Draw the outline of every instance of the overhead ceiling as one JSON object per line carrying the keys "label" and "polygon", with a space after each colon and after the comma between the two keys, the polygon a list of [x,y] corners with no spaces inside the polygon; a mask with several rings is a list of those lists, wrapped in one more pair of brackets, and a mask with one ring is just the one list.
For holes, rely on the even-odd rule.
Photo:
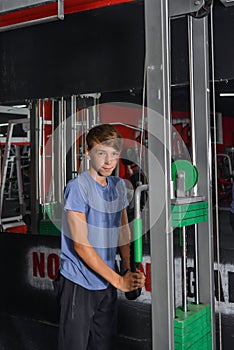
{"label": "overhead ceiling", "polygon": [[[67,95],[72,93],[103,92],[104,94],[116,92],[125,99],[139,102],[141,98],[141,92],[143,81],[144,53],[145,42],[144,37],[144,5],[142,0],[131,3],[116,5],[66,16],[64,21],[43,24],[21,29],[14,30],[0,34],[0,103],[32,98]],[[234,66],[233,62],[234,52],[234,6],[226,7],[218,0],[214,0],[214,63],[216,98],[216,109],[226,115],[234,116],[234,97],[220,97],[219,92],[234,92]],[[186,17],[172,20],[172,97],[173,109],[189,111],[188,57]]]}

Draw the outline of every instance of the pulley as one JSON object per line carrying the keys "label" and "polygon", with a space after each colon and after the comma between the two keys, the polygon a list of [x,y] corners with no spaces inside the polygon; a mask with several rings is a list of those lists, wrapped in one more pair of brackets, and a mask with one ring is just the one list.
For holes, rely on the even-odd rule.
{"label": "pulley", "polygon": [[[192,16],[195,18],[202,18],[207,16],[208,15],[209,15],[212,4],[212,0],[205,0],[205,3],[204,4],[198,11],[191,13],[191,17]],[[196,0],[198,1],[200,0]]]}

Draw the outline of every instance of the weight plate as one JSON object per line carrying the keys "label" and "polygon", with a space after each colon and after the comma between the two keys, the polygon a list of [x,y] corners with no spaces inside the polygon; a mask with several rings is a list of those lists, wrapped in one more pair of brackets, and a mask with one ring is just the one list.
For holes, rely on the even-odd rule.
{"label": "weight plate", "polygon": [[178,160],[172,163],[172,180],[174,181],[175,187],[176,189],[176,176],[178,171],[183,171],[185,175],[185,191],[188,191],[192,189],[196,184],[198,180],[198,172],[196,167],[190,162],[186,160]]}

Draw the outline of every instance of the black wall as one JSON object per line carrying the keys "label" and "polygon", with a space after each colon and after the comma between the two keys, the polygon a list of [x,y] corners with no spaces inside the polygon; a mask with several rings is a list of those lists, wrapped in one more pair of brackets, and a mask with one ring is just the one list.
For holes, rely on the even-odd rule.
{"label": "black wall", "polygon": [[[65,16],[64,21],[58,21],[0,33],[0,103],[42,97],[52,97],[95,92],[107,92],[126,91],[132,88],[142,89],[145,47],[144,28],[144,6],[143,1],[139,0],[133,3],[122,4]],[[234,53],[233,37],[234,27],[234,6],[226,8],[219,1],[214,0],[215,77],[216,81],[225,81],[225,86],[217,86],[218,90],[224,87],[228,90],[233,87],[234,69],[233,61]],[[172,19],[172,83],[180,87],[188,84],[187,27],[186,18]],[[188,110],[188,91],[179,88],[173,95],[176,101],[175,109],[183,109]],[[220,105],[220,109],[225,106]]]}
{"label": "black wall", "polygon": [[[52,286],[52,282],[54,275],[58,268],[59,256],[54,252],[59,252],[60,246],[60,237],[17,234],[1,233],[0,238],[0,250],[1,262],[0,266],[1,278],[0,301],[0,307],[1,313],[6,313],[12,315],[18,315],[27,318],[37,319],[53,323],[58,322],[58,310],[54,292]],[[50,272],[48,278],[48,268]]]}
{"label": "black wall", "polygon": [[28,98],[56,96],[64,96],[76,93],[87,93],[103,91],[124,90],[134,87],[142,87],[144,59],[144,16],[141,3],[106,7],[102,9],[74,14],[65,16],[64,21],[58,21],[2,33],[0,35],[0,46],[1,50],[0,61],[0,101],[17,100]]}

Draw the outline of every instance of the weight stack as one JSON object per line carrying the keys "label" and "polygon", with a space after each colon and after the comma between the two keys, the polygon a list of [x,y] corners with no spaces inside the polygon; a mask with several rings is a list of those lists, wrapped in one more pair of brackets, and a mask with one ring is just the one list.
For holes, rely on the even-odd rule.
{"label": "weight stack", "polygon": [[174,350],[212,350],[212,339],[211,316],[211,305],[188,303],[188,311],[184,312],[180,306],[176,310],[176,317],[174,321]]}

